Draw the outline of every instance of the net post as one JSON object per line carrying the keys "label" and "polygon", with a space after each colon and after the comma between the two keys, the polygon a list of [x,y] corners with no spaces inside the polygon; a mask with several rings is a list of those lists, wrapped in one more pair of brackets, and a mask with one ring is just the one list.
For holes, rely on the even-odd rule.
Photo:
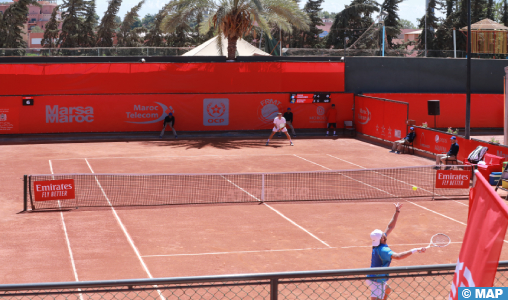
{"label": "net post", "polygon": [[262,177],[262,182],[261,197],[261,201],[264,202],[265,200],[265,175],[263,172]]}
{"label": "net post", "polygon": [[32,211],[36,210],[34,205],[32,196],[31,181],[31,176],[29,176],[28,179],[28,188],[30,199]]}
{"label": "net post", "polygon": [[23,211],[27,211],[27,203],[28,199],[27,198],[27,175],[24,175],[23,178]]}

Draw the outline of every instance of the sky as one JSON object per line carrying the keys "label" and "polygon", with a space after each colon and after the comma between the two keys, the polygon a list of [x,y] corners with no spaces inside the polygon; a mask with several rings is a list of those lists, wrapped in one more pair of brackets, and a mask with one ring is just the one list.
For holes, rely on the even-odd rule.
{"label": "sky", "polygon": [[[416,19],[424,15],[425,7],[425,0],[404,0],[399,6],[399,18],[411,21],[416,26],[418,25]],[[170,0],[146,0],[144,5],[142,7],[139,14],[141,18],[148,14],[155,14]],[[325,0],[322,5],[323,11],[334,12],[340,12],[346,4],[350,4],[351,0]],[[119,16],[123,19],[126,13],[134,6],[139,3],[140,0],[123,0],[119,13]],[[97,13],[101,18],[107,9],[108,1],[106,0],[97,0]],[[302,8],[306,1],[302,0],[301,2]],[[377,1],[382,3],[382,0]]]}

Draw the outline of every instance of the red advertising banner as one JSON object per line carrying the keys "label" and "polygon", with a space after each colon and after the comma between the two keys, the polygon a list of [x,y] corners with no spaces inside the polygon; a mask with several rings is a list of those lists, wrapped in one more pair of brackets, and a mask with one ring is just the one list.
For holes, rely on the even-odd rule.
{"label": "red advertising banner", "polygon": [[[428,151],[432,153],[439,154],[447,153],[449,150],[451,145],[450,138],[454,135],[429,129],[417,127],[415,130],[417,136],[414,143],[416,148]],[[488,153],[493,154],[497,156],[504,157],[505,160],[508,160],[508,146],[495,145],[477,140],[468,140],[461,136],[456,136],[459,147],[458,159],[463,162],[466,161],[469,154],[479,146],[488,147]]]}
{"label": "red advertising banner", "polygon": [[[426,122],[430,128],[436,128],[436,124],[434,124],[434,116],[428,116],[427,100],[440,100],[440,115],[436,117],[437,128],[448,128],[446,127],[460,128],[464,127],[465,122],[466,98],[466,94],[430,94],[380,93],[378,94],[367,94],[370,96],[400,101],[409,103],[409,119],[416,121],[416,125],[420,125]],[[471,94],[471,127],[476,128],[502,128],[504,125],[504,94]]]}
{"label": "red advertising banner", "polygon": [[0,106],[0,134],[14,134],[19,132],[18,124],[19,120],[19,109],[16,107],[11,107],[9,108]]}
{"label": "red advertising banner", "polygon": [[358,96],[355,96],[355,125],[358,132],[390,141],[395,141],[405,137],[406,133],[407,108],[406,104]]}
{"label": "red advertising banner", "polygon": [[290,107],[294,116],[293,125],[297,128],[326,128],[326,112],[332,104],[336,104],[338,127],[342,127],[345,120],[352,120],[353,94],[331,94],[331,103],[290,104],[289,94],[282,94],[173,94],[151,95],[89,95],[67,96],[34,96],[34,106],[22,106],[21,97],[2,97],[2,105],[10,112],[19,112],[16,118],[7,115],[7,120],[12,120],[16,125],[12,130],[0,133],[47,133],[70,132],[112,132],[161,131],[165,115],[171,111],[175,117],[175,131],[257,130],[271,128],[278,112],[284,112]]}
{"label": "red advertising banner", "polygon": [[66,180],[37,181],[34,182],[34,197],[35,201],[63,200],[75,198],[75,185],[73,179],[68,179]]}
{"label": "red advertising banner", "polygon": [[436,188],[445,188],[462,189],[462,188],[466,189],[470,187],[471,171],[443,170],[437,170],[436,175]]}
{"label": "red advertising banner", "polygon": [[139,94],[188,93],[196,94],[203,93],[251,93],[308,92],[341,92],[345,91],[344,74],[344,62],[235,62],[233,63],[63,63],[31,64],[3,64],[0,69],[1,95],[49,95],[104,94]]}
{"label": "red advertising banner", "polygon": [[467,225],[450,289],[450,295],[449,299],[457,299],[461,298],[458,293],[458,287],[492,287],[495,280],[500,257],[508,224],[508,207],[503,200],[492,188],[486,179],[478,172],[475,173],[477,178],[475,186],[470,191],[469,203],[470,211],[468,218]]}

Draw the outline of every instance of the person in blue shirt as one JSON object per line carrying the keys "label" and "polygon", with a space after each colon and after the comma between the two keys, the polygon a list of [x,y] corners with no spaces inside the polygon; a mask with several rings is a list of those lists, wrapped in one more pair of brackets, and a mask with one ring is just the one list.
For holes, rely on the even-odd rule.
{"label": "person in blue shirt", "polygon": [[392,150],[388,152],[400,154],[403,147],[403,145],[408,145],[412,142],[413,142],[416,136],[416,134],[414,131],[414,127],[410,127],[410,131],[406,136],[406,137],[400,140],[393,142],[392,149]]}
{"label": "person in blue shirt", "polygon": [[459,146],[457,142],[456,141],[456,137],[452,135],[451,139],[451,143],[450,150],[445,154],[440,154],[436,155],[436,165],[440,165],[441,163],[446,164],[446,161],[455,160],[457,160],[457,156],[459,151]]}
{"label": "person in blue shirt", "polygon": [[[402,204],[396,202],[395,207],[396,211],[384,232],[378,229],[375,230],[370,234],[372,242],[372,249],[371,268],[386,267],[390,266],[392,259],[400,260],[406,258],[412,254],[418,252],[422,253],[426,251],[426,247],[420,248],[415,248],[411,250],[399,253],[392,251],[387,244],[387,237],[395,227],[400,211]],[[386,299],[392,290],[387,284],[388,278],[388,274],[369,274],[368,277],[367,283],[371,291],[371,300],[375,300]]]}

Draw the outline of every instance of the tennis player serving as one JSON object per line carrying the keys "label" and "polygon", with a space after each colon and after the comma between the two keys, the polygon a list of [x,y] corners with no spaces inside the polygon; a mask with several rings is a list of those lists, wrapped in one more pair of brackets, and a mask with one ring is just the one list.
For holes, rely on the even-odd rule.
{"label": "tennis player serving", "polygon": [[[378,229],[375,230],[370,234],[372,242],[372,251],[371,268],[382,267],[389,267],[392,259],[400,260],[408,257],[417,252],[422,253],[426,251],[427,247],[419,248],[415,248],[411,250],[399,253],[394,252],[387,246],[387,237],[395,227],[400,211],[402,204],[396,202],[395,207],[395,212],[385,231],[384,232]],[[386,299],[392,290],[387,284],[388,274],[369,274],[367,282],[371,291],[371,300],[375,300]]]}
{"label": "tennis player serving", "polygon": [[275,133],[280,132],[284,132],[290,142],[291,147],[292,146],[294,145],[289,134],[288,134],[286,126],[286,121],[284,117],[282,117],[282,113],[279,112],[277,116],[274,120],[274,126],[271,134],[268,139],[266,143],[266,146],[268,146],[271,138],[273,137]]}

